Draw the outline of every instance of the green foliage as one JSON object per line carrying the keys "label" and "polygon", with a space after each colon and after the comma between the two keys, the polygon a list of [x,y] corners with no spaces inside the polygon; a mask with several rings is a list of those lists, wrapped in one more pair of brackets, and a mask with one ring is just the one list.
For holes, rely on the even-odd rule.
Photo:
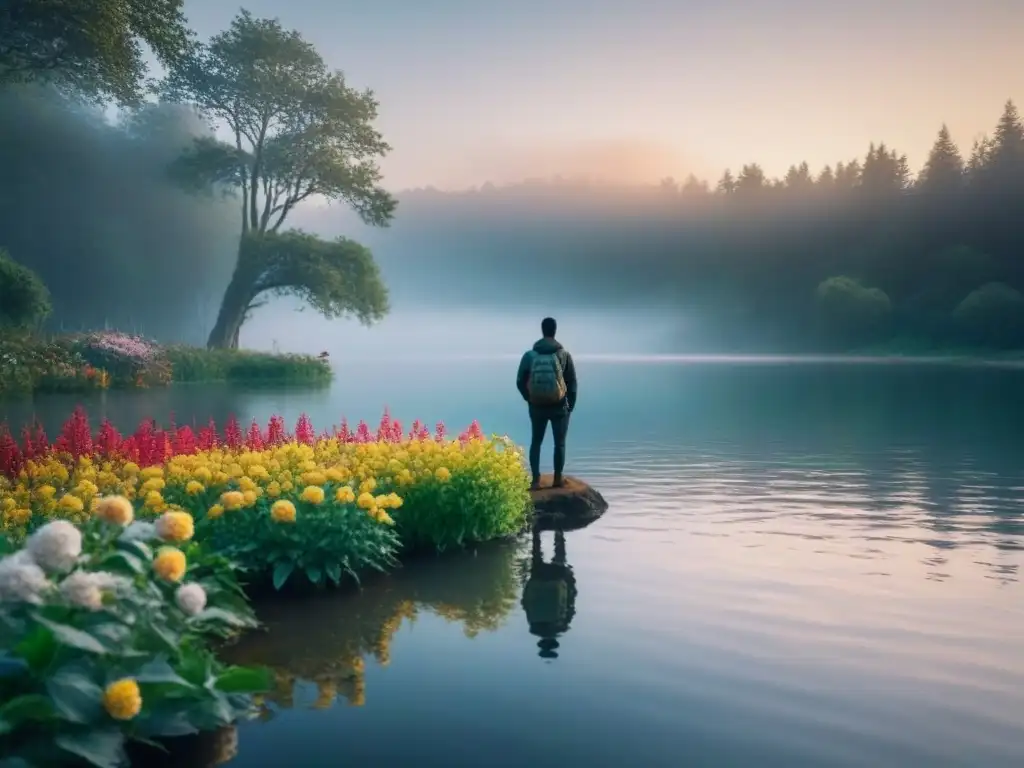
{"label": "green foliage", "polygon": [[[326,493],[321,503],[306,502],[297,492],[282,499],[269,498],[265,493],[251,506],[210,515],[209,510],[220,496],[219,490],[196,496],[173,491],[166,494],[167,498],[192,511],[197,521],[196,536],[212,549],[237,563],[257,582],[270,580],[276,590],[296,580],[317,586],[340,583],[350,578],[358,580],[360,572],[382,571],[396,564],[395,555],[399,540],[391,526],[377,521],[351,503],[338,503],[335,496],[337,484],[329,483],[321,487]],[[295,520],[278,522],[270,512],[274,503],[290,505],[295,509]]]}
{"label": "green foliage", "polygon": [[[0,562],[6,574],[0,585],[6,591],[0,606],[0,647],[4,649],[0,685],[0,748],[5,758],[26,760],[30,764],[65,765],[78,758],[97,766],[123,765],[126,742],[184,735],[222,726],[253,710],[250,694],[267,690],[270,680],[264,672],[222,666],[207,648],[206,637],[212,632],[222,633],[256,625],[224,560],[207,558],[198,545],[188,547],[190,589],[202,588],[206,596],[205,606],[180,600],[180,587],[156,576],[153,541],[137,524],[126,529],[95,518],[83,526],[80,553],[61,522],[47,525],[33,536],[50,536],[50,547],[34,547],[32,538],[20,552]],[[105,695],[113,682],[131,679],[142,700],[138,712],[122,697],[120,708]],[[55,552],[71,556],[72,571],[65,574],[51,558]]]}
{"label": "green foliage", "polygon": [[274,354],[244,350],[224,349],[209,349],[177,345],[164,348],[172,368],[172,377],[175,382],[214,382],[227,381],[250,385],[269,384],[292,384],[317,385],[329,383],[334,375],[328,360],[310,355],[292,354]]}
{"label": "green foliage", "polygon": [[530,511],[529,480],[525,474],[499,474],[487,463],[464,465],[453,470],[449,481],[422,481],[402,490],[403,506],[393,514],[404,547],[413,550],[425,548],[443,550],[518,534],[525,528]]}
{"label": "green foliage", "polygon": [[26,329],[40,326],[45,319],[52,313],[52,305],[49,292],[42,280],[33,271],[13,260],[4,249],[0,249],[0,329]]}
{"label": "green foliage", "polygon": [[233,140],[226,144],[211,138],[197,140],[170,170],[179,183],[192,190],[225,190],[239,195],[243,224],[237,269],[225,293],[218,321],[207,344],[212,348],[237,346],[238,330],[262,293],[294,293],[331,318],[351,313],[366,323],[380,318],[387,310],[386,293],[368,250],[344,239],[326,243],[304,233],[277,234],[296,205],[314,196],[347,203],[369,224],[387,226],[397,203],[380,185],[379,159],[390,149],[374,126],[378,104],[372,92],[349,88],[342,72],[329,70],[319,52],[296,31],[285,30],[277,20],[257,19],[243,9],[228,28],[170,67],[161,91],[168,100],[194,105],[207,119],[228,131]]}
{"label": "green foliage", "polygon": [[91,370],[86,360],[70,347],[59,342],[51,342],[28,333],[0,333],[0,395],[25,394],[33,392],[83,392],[101,389],[107,385],[97,371]]}
{"label": "green foliage", "polygon": [[966,341],[983,346],[1001,348],[1013,347],[1024,343],[1024,295],[1019,291],[1003,283],[990,282],[967,295],[957,306],[953,314],[957,328]]}
{"label": "green foliage", "polygon": [[183,11],[184,0],[6,0],[0,8],[0,85],[33,81],[49,82],[88,97],[99,99],[113,98],[124,103],[137,101],[141,94],[147,69],[143,45],[147,45],[161,63],[168,64],[181,57],[188,48],[190,35]]}
{"label": "green foliage", "polygon": [[251,292],[254,298],[264,293],[299,296],[327,318],[338,318],[352,313],[365,326],[382,319],[388,310],[388,295],[370,251],[354,241],[344,238],[326,241],[306,233],[294,230],[285,232],[250,233],[244,236],[241,247],[240,264],[247,276],[252,275]]}
{"label": "green foliage", "polygon": [[880,289],[866,287],[855,279],[844,276],[835,276],[827,279],[818,285],[815,294],[820,320],[830,337],[848,343],[867,343],[880,337],[885,330],[891,314],[891,303],[887,295]]}

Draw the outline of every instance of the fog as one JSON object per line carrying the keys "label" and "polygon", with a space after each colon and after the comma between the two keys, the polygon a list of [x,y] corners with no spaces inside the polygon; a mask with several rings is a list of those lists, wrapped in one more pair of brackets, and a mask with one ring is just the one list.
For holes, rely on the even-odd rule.
{"label": "fog", "polygon": [[621,310],[609,313],[598,309],[558,311],[557,307],[533,311],[483,310],[468,308],[397,308],[383,321],[369,329],[352,322],[328,321],[308,311],[297,311],[297,303],[285,300],[259,308],[242,330],[240,344],[247,348],[301,352],[316,354],[326,350],[342,372],[345,359],[371,362],[449,360],[464,358],[517,357],[540,337],[540,321],[547,314],[553,315],[559,323],[558,339],[575,355],[654,354],[669,352],[678,347],[679,321],[667,312],[655,310]]}
{"label": "fog", "polygon": [[0,247],[40,274],[54,298],[53,329],[76,330],[108,326],[170,340],[204,343],[232,268],[239,228],[237,208],[224,199],[191,196],[171,186],[167,179],[167,165],[204,127],[189,110],[167,106],[150,108],[140,115],[132,130],[124,130],[94,108],[74,104],[42,88],[8,88],[0,94]]}

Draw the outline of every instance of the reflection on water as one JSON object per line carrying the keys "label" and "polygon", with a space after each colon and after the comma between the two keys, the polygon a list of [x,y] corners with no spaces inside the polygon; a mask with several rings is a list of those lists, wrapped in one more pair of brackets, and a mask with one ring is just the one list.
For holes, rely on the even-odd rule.
{"label": "reflection on water", "polygon": [[266,630],[247,634],[221,654],[229,663],[266,666],[274,670],[275,690],[265,697],[262,709],[264,719],[272,718],[275,710],[296,707],[296,693],[304,684],[315,687],[316,696],[307,706],[316,710],[331,707],[339,697],[353,707],[366,704],[366,664],[368,660],[384,668],[391,664],[393,642],[398,631],[429,614],[459,626],[466,638],[497,630],[506,621],[518,598],[523,565],[518,544],[500,542],[470,551],[416,560],[392,574],[374,576],[357,591],[330,591],[306,598],[276,597],[258,601],[256,608]]}
{"label": "reflection on water", "polygon": [[558,659],[559,637],[568,631],[576,610],[577,585],[573,571],[566,558],[565,532],[557,529],[554,533],[554,556],[549,562],[544,559],[540,531],[535,530],[532,535],[529,575],[524,585],[521,603],[532,635],[538,637],[539,657],[546,659]]}
{"label": "reflection on water", "polygon": [[[569,437],[569,468],[598,487],[611,506],[609,513],[585,530],[412,563],[353,592],[263,603],[258,612],[269,628],[227,649],[232,661],[273,666],[278,682],[261,722],[239,724],[236,768],[334,766],[343,760],[369,765],[476,766],[484,754],[489,768],[541,765],[747,766],[790,768],[1018,767],[1024,764],[1024,597],[1020,577],[1024,551],[1024,371],[932,366],[623,363],[578,361],[584,391]],[[375,419],[385,404],[404,421],[419,417],[461,427],[477,417],[486,428],[526,442],[529,428],[506,364],[467,363],[459,372],[460,395],[451,394],[452,365],[377,364],[375,377],[341,377],[330,391],[241,393],[220,387],[110,396],[99,403],[122,430],[145,416],[175,413],[179,423],[237,414],[242,423],[280,413],[292,423],[304,411],[321,427],[347,417]],[[70,398],[35,404],[51,433],[75,404]],[[22,422],[32,406],[5,407],[11,422]]]}

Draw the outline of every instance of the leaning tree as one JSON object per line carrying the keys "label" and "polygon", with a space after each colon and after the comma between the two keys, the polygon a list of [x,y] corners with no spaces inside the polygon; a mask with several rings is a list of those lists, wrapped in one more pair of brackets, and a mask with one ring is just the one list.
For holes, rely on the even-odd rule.
{"label": "leaning tree", "polygon": [[268,294],[290,294],[302,298],[327,317],[353,316],[366,325],[382,318],[388,310],[387,292],[369,249],[344,237],[329,242],[300,231],[282,231],[281,227],[298,204],[315,196],[349,204],[368,225],[388,226],[397,203],[379,184],[381,176],[377,162],[390,149],[374,126],[378,104],[372,92],[349,88],[342,72],[329,69],[317,51],[295,31],[284,30],[277,19],[257,19],[243,9],[227,30],[194,48],[190,55],[172,65],[160,91],[165,99],[190,104],[232,139],[200,138],[173,164],[176,179],[196,191],[229,190],[239,198],[242,220],[236,265],[207,344],[211,348],[237,348],[239,330],[249,313]]}

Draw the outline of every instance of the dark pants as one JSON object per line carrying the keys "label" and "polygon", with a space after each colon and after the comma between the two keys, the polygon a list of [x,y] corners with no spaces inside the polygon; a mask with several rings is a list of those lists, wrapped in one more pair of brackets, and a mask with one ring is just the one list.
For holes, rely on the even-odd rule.
{"label": "dark pants", "polygon": [[554,445],[554,473],[559,476],[563,473],[566,457],[566,438],[569,425],[569,413],[565,410],[556,412],[531,412],[530,416],[532,431],[529,458],[532,476],[536,479],[540,476],[540,450],[547,428],[547,423],[551,423]]}

